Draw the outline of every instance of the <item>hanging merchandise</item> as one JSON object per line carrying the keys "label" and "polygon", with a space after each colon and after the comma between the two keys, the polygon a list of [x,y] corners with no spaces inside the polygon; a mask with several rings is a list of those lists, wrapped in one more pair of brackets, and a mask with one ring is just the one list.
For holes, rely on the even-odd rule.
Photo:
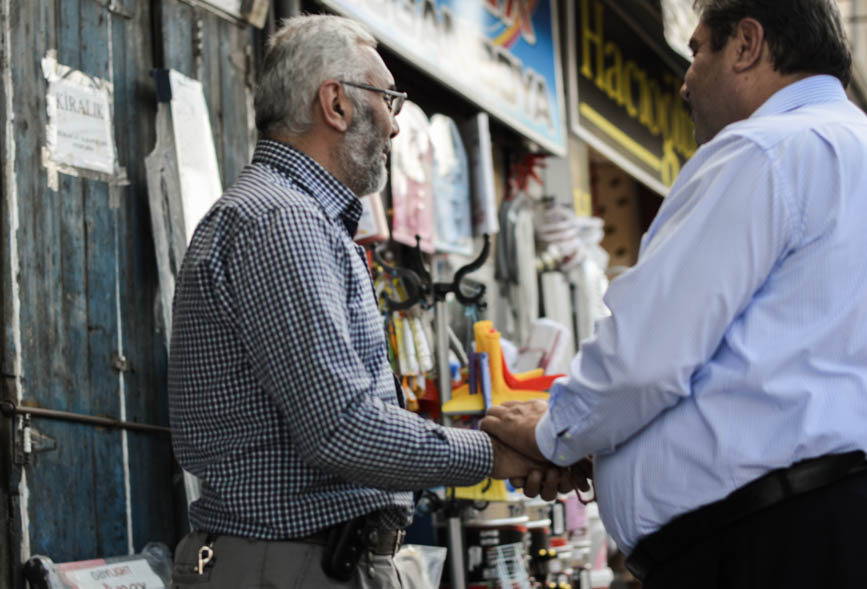
{"label": "hanging merchandise", "polygon": [[511,334],[516,341],[524,341],[529,336],[530,326],[534,320],[538,318],[539,296],[537,280],[533,203],[541,198],[542,180],[538,173],[539,168],[544,167],[543,156],[528,155],[512,164],[508,184],[510,193],[501,208],[500,215],[501,232],[498,237],[497,260],[497,278],[507,284],[507,293],[515,324]]}
{"label": "hanging merchandise", "polygon": [[571,337],[568,328],[561,323],[548,318],[539,318],[532,323],[529,337],[521,345],[513,369],[518,372],[529,371],[538,368],[542,368],[545,374],[551,374],[555,372],[554,368],[566,364],[571,360],[571,356],[564,353],[567,348],[566,341]]}
{"label": "hanging merchandise", "polygon": [[466,152],[455,122],[450,118],[440,114],[434,114],[430,120],[429,135],[433,147],[434,165],[433,184],[435,208],[435,230],[434,245],[437,252],[454,253],[469,257],[473,251],[469,171]]}
{"label": "hanging merchandise", "polygon": [[535,246],[533,238],[533,215],[531,207],[516,210],[513,228],[515,243],[515,261],[517,268],[517,284],[513,286],[511,294],[512,303],[516,318],[516,327],[515,334],[517,339],[522,340],[527,337],[531,324],[539,315],[539,296],[537,274],[535,266]]}
{"label": "hanging merchandise", "polygon": [[397,118],[401,131],[393,140],[391,160],[391,187],[393,218],[392,237],[395,241],[411,246],[416,245],[416,236],[420,237],[420,248],[427,253],[433,253],[434,224],[433,215],[433,150],[429,134],[429,120],[420,107],[411,102],[406,102]]}
{"label": "hanging merchandise", "polygon": [[430,314],[425,312],[425,288],[420,277],[409,269],[392,266],[385,261],[381,252],[376,249],[370,250],[375,293],[383,316],[389,359],[393,372],[398,376],[409,410],[430,413],[432,405],[429,400],[424,398],[429,388],[430,373],[433,369],[431,328],[425,325],[430,321]]}
{"label": "hanging merchandise", "polygon": [[573,209],[555,201],[553,197],[546,197],[535,207],[535,237],[540,251],[536,264],[538,271],[553,270],[569,271],[578,267],[585,258],[589,257],[599,266],[604,269],[608,264],[608,253],[599,245],[604,236],[603,219],[596,217],[585,217],[576,215]]}
{"label": "hanging merchandise", "polygon": [[354,240],[361,245],[365,245],[389,240],[389,230],[381,195],[377,192],[360,198],[362,206],[362,215],[359,221]]}
{"label": "hanging merchandise", "polygon": [[608,279],[605,272],[605,267],[600,267],[592,258],[588,257],[582,261],[578,268],[571,275],[575,287],[573,297],[573,305],[576,316],[576,340],[580,342],[594,334],[594,322],[611,314],[605,303],[603,298],[608,286]]}
{"label": "hanging merchandise", "polygon": [[420,372],[420,368],[416,351],[416,348],[412,325],[410,317],[405,319],[399,316],[394,319],[397,324],[403,344],[402,348],[405,359],[405,366],[401,373],[404,376],[418,376]]}
{"label": "hanging merchandise", "polygon": [[[540,279],[540,287],[543,316],[569,329],[574,323],[571,286],[564,273],[557,271],[541,272]],[[568,372],[569,364],[575,352],[575,343],[572,333],[560,341],[562,352],[558,359],[549,359],[549,372]]]}
{"label": "hanging merchandise", "polygon": [[497,216],[497,200],[491,138],[490,134],[489,115],[485,112],[480,112],[462,124],[460,128],[467,154],[472,182],[472,222],[474,235],[495,234],[499,232],[499,224]]}
{"label": "hanging merchandise", "polygon": [[[565,272],[573,289],[571,304],[575,317],[575,341],[579,342],[592,335],[595,321],[607,315],[608,311],[602,299],[608,284],[605,274],[609,259],[608,253],[599,245],[604,236],[603,220],[597,217],[577,216],[571,208],[555,202],[553,198],[545,198],[536,207],[536,241],[540,252],[536,260],[536,268],[548,282],[549,290],[558,290],[556,285],[563,281],[557,274]],[[546,315],[554,315],[548,308],[555,307],[564,300],[562,295],[548,292],[545,297]]]}
{"label": "hanging merchandise", "polygon": [[426,373],[431,371],[434,367],[432,354],[428,339],[422,324],[422,318],[417,314],[415,314],[408,319],[411,330],[419,369],[421,373]]}
{"label": "hanging merchandise", "polygon": [[403,321],[397,311],[392,314],[391,326],[392,325],[396,343],[396,347],[395,354],[397,359],[398,373],[404,375],[410,373],[410,362],[406,346],[406,340],[404,336]]}

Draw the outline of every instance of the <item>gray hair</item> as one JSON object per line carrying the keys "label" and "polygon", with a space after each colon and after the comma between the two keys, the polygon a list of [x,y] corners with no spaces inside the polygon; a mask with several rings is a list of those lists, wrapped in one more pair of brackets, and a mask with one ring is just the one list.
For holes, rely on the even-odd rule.
{"label": "gray hair", "polygon": [[715,52],[725,46],[741,19],[749,17],[756,19],[762,26],[771,51],[774,69],[783,74],[799,73],[826,74],[837,77],[845,87],[850,82],[852,59],[836,0],[694,0],[694,6],[701,16],[701,21],[710,28],[711,36],[711,47]]}
{"label": "gray hair", "polygon": [[[304,135],[313,127],[312,109],[319,88],[326,79],[357,81],[368,67],[358,50],[363,45],[376,48],[377,42],[364,26],[350,19],[328,15],[305,15],[285,19],[280,27],[269,39],[254,96],[257,129],[262,133],[279,130],[294,136]],[[345,89],[348,96],[357,105],[359,98],[355,89]]]}

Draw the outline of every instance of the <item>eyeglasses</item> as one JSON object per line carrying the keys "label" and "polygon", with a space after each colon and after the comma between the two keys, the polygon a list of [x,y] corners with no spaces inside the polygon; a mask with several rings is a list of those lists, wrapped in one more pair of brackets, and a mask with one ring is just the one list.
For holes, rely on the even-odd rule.
{"label": "eyeglasses", "polygon": [[380,88],[368,84],[345,81],[340,80],[340,83],[345,85],[359,88],[383,94],[386,103],[392,115],[397,116],[401,110],[404,103],[407,98],[407,93],[398,91]]}

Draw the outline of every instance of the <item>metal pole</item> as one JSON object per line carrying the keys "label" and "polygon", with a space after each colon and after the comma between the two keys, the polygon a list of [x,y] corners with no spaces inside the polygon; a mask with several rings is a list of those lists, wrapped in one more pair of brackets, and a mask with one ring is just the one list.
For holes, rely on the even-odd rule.
{"label": "metal pole", "polygon": [[463,545],[463,530],[459,513],[456,517],[448,517],[447,521],[448,543],[450,561],[451,577],[451,587],[455,589],[465,589],[466,585]]}
{"label": "metal pole", "polygon": [[171,430],[167,427],[119,420],[112,418],[94,416],[64,411],[32,407],[23,407],[17,406],[11,400],[0,401],[0,411],[4,416],[11,417],[18,415],[27,415],[44,418],[85,423],[111,428],[117,428],[143,432],[168,434]]}
{"label": "metal pole", "polygon": [[[435,305],[435,332],[437,356],[438,382],[438,387],[441,404],[451,400],[451,375],[449,363],[448,303],[444,300],[436,300]],[[466,589],[464,558],[464,548],[462,524],[459,511],[449,506],[445,511],[447,530],[447,542],[450,566],[451,589]],[[431,276],[434,283],[440,281],[437,256],[433,256],[431,263]],[[441,423],[445,426],[451,426],[451,418],[443,414]]]}
{"label": "metal pole", "polygon": [[[448,319],[448,303],[444,301],[437,301],[435,304],[435,332],[437,356],[438,382],[438,388],[441,403],[445,403],[451,400],[451,373],[449,365],[449,342]],[[442,419],[444,425],[451,425],[451,419],[443,414]]]}

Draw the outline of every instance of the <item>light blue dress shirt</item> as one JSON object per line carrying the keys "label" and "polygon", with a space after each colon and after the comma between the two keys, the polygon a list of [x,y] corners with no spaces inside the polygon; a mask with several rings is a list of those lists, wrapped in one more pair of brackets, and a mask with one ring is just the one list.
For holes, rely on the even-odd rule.
{"label": "light blue dress shirt", "polygon": [[770,470],[823,454],[867,448],[867,118],[847,98],[841,85],[834,77],[813,75],[773,94],[750,118],[727,126],[688,161],[642,241],[638,264],[612,282],[605,299],[613,315],[598,322],[594,336],[582,343],[568,374],[553,386],[549,409],[535,430],[541,452],[562,466],[594,453],[596,491],[603,523],[621,549],[628,554],[642,537],[654,532],[676,516],[722,498]]}

